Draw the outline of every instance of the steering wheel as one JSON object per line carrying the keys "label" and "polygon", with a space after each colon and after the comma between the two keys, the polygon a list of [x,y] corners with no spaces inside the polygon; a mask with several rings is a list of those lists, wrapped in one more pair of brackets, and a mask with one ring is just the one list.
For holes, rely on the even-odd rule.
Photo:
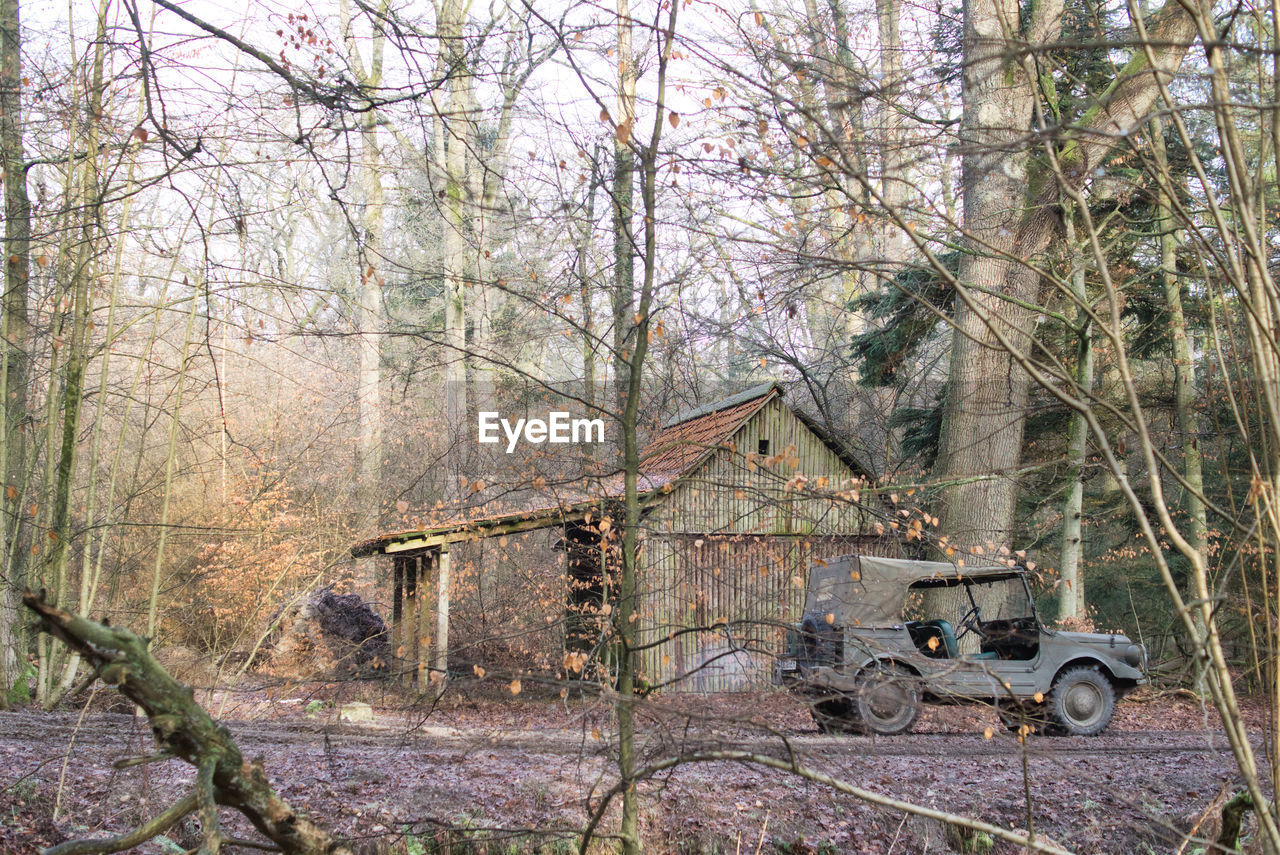
{"label": "steering wheel", "polygon": [[981,617],[980,606],[974,605],[971,609],[966,612],[959,622],[960,631],[956,635],[957,641],[963,638],[971,632],[980,636],[984,635],[980,626]]}

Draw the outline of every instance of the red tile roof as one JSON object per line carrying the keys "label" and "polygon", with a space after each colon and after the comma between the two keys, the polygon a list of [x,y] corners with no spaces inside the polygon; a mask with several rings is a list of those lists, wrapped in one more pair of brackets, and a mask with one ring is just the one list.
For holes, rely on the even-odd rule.
{"label": "red tile roof", "polygon": [[646,482],[652,485],[649,489],[657,489],[691,473],[710,453],[729,439],[739,427],[753,416],[767,403],[782,392],[776,385],[771,385],[760,395],[724,409],[719,409],[684,420],[673,420],[647,445],[641,457],[640,470]]}

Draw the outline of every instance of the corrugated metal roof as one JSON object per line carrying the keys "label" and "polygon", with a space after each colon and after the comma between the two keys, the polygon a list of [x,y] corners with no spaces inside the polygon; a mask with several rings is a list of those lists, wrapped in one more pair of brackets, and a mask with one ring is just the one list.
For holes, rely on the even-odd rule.
{"label": "corrugated metal roof", "polygon": [[671,418],[663,425],[664,429],[673,427],[681,423],[712,414],[718,411],[737,407],[742,404],[762,398],[772,391],[777,390],[780,396],[782,392],[781,385],[774,381],[757,385],[730,397],[679,413]]}

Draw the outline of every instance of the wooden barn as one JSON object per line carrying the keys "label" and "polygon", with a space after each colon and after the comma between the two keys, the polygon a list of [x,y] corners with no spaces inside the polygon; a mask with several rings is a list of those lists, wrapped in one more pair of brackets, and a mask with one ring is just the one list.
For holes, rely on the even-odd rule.
{"label": "wooden barn", "polygon": [[[785,403],[780,385],[768,384],[673,417],[650,441],[642,455],[640,478],[643,524],[639,564],[641,669],[650,686],[679,691],[734,691],[767,683],[787,625],[796,621],[802,607],[805,573],[815,559],[849,553],[899,555],[898,540],[873,533],[877,517],[855,489],[868,476],[846,445]],[[554,527],[561,529],[559,545],[565,552],[565,649],[588,649],[599,636],[597,614],[609,599],[610,553],[600,520],[618,520],[622,478],[614,476],[576,497],[518,511],[459,520],[429,528],[384,535],[355,546],[354,556],[391,555],[393,646],[409,679],[423,680],[429,669],[443,675],[447,667],[450,546],[465,541]]]}

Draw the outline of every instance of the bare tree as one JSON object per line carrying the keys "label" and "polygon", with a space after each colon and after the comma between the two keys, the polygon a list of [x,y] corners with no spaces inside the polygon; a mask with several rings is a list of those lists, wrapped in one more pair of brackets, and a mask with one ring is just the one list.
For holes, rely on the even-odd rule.
{"label": "bare tree", "polygon": [[0,311],[0,335],[3,339],[3,393],[0,397],[4,417],[1,453],[5,483],[3,531],[4,596],[0,606],[0,676],[4,695],[0,702],[7,704],[7,692],[21,677],[22,641],[19,614],[20,593],[27,583],[27,552],[22,498],[27,466],[26,444],[28,364],[29,357],[28,298],[30,263],[31,217],[23,139],[22,66],[22,38],[19,0],[6,0],[0,8],[0,156],[2,160],[5,206],[4,293]]}

